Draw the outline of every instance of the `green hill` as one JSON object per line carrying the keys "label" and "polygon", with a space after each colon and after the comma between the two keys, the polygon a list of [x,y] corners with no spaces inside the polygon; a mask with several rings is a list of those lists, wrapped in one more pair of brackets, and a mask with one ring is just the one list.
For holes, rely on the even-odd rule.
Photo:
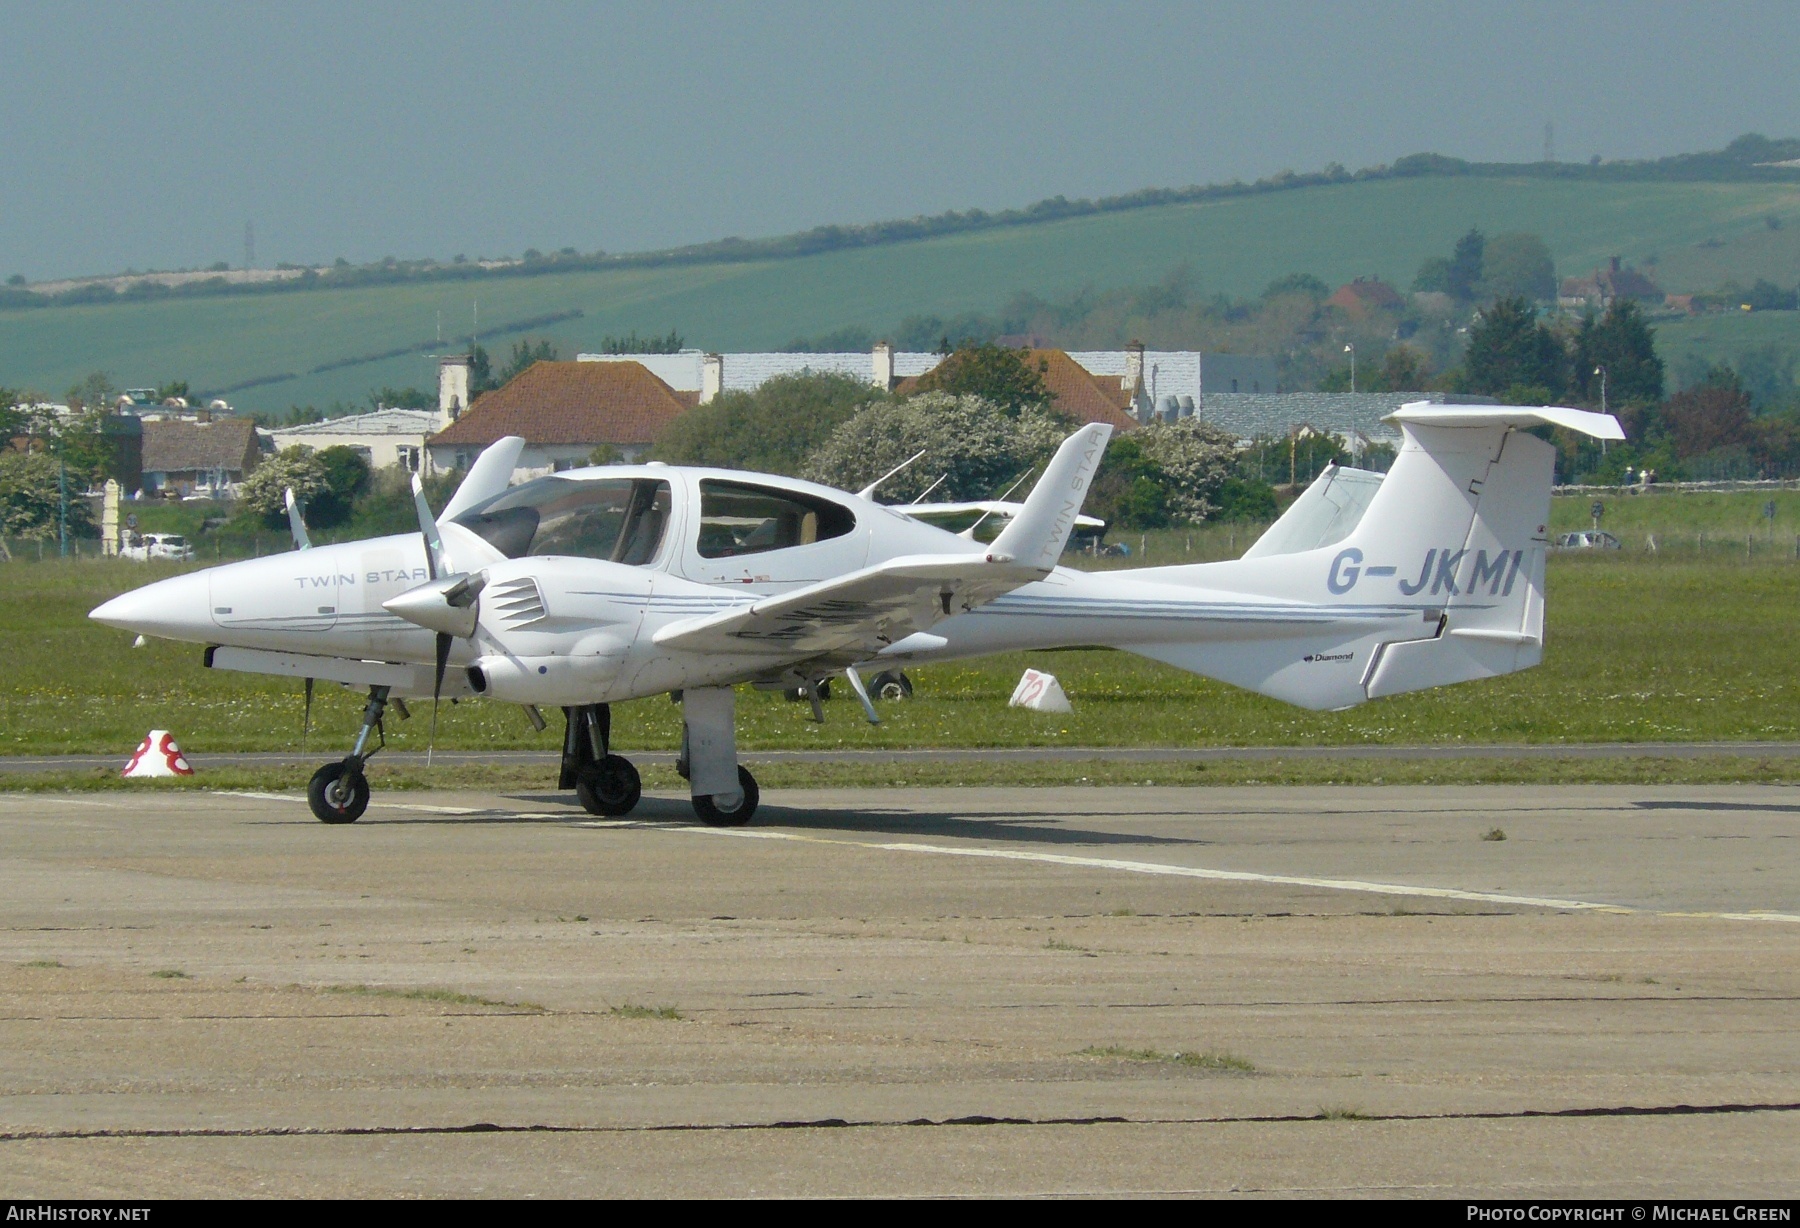
{"label": "green hill", "polygon": [[[1289,272],[1310,272],[1334,284],[1371,273],[1405,286],[1423,257],[1445,252],[1471,224],[1489,233],[1528,230],[1546,239],[1561,275],[1589,270],[1614,254],[1647,268],[1668,290],[1712,290],[1727,280],[1800,282],[1800,182],[1645,182],[1563,179],[1520,174],[1370,179],[1099,213],[800,256],[313,290],[0,311],[0,383],[57,393],[96,368],[126,386],[184,377],[197,388],[230,389],[233,403],[252,410],[359,400],[373,387],[433,383],[433,365],[424,352],[318,369],[427,342],[438,334],[466,338],[478,298],[484,344],[502,352],[522,322],[564,317],[527,331],[555,339],[565,354],[596,348],[607,334],[681,332],[689,344],[715,349],[759,349],[853,324],[881,334],[909,314],[992,310],[1018,290],[1047,294],[1149,283],[1185,262],[1204,291],[1244,297]],[[1679,351],[1730,354],[1734,347],[1800,350],[1800,312],[1706,319],[1665,328],[1665,341]]]}

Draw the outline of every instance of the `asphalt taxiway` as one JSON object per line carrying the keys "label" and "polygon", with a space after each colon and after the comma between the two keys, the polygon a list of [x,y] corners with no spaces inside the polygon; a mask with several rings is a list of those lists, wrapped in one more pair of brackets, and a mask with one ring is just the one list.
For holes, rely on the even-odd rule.
{"label": "asphalt taxiway", "polygon": [[1800,790],[1788,787],[1499,787],[770,791],[755,826],[728,832],[696,826],[683,799],[651,797],[628,822],[593,821],[562,794],[385,793],[354,827],[322,826],[296,795],[140,792],[0,795],[0,1166],[7,1195],[789,1195],[1357,1193],[1794,1197],[1800,1151]]}

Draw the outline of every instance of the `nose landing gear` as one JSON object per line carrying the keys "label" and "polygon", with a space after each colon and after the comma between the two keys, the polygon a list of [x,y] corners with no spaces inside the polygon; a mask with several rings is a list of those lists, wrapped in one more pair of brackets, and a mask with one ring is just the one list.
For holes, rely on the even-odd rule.
{"label": "nose landing gear", "polygon": [[591,814],[609,817],[622,817],[634,810],[641,797],[641,782],[638,771],[628,759],[610,753],[610,707],[605,703],[564,708],[566,727],[559,787],[573,788],[583,808]]}
{"label": "nose landing gear", "polygon": [[[351,752],[344,760],[324,765],[315,772],[308,784],[308,805],[317,819],[328,824],[354,823],[364,814],[370,801],[371,791],[363,770],[368,758],[385,745],[382,717],[389,700],[390,687],[372,686],[363,717],[363,722]],[[374,750],[367,749],[371,733],[379,739]]]}

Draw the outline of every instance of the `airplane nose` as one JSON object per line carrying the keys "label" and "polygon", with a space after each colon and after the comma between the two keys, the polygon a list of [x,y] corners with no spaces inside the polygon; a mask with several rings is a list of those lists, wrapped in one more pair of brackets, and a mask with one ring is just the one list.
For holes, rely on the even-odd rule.
{"label": "airplane nose", "polygon": [[119,595],[89,612],[90,619],[108,626],[147,635],[173,639],[205,638],[212,628],[208,577],[203,571],[165,579]]}

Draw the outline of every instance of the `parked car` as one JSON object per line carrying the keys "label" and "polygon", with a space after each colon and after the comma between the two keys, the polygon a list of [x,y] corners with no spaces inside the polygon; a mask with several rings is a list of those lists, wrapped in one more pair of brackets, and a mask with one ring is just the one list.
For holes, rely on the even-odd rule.
{"label": "parked car", "polygon": [[1556,539],[1555,546],[1559,549],[1600,549],[1615,550],[1623,548],[1620,539],[1608,532],[1597,530],[1586,530],[1562,534]]}
{"label": "parked car", "polygon": [[142,533],[129,531],[122,537],[120,553],[121,558],[137,561],[163,560],[176,561],[192,561],[196,556],[193,547],[182,534]]}

